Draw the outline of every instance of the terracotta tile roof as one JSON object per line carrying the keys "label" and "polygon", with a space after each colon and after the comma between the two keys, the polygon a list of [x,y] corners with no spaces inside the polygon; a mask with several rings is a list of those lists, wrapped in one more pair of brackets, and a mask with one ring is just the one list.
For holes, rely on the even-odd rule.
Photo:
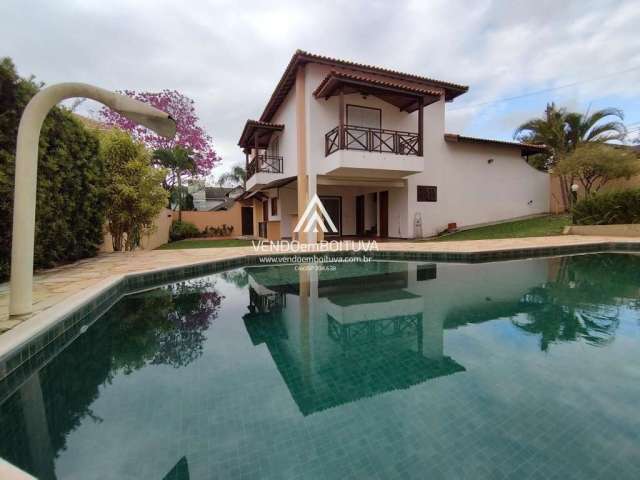
{"label": "terracotta tile roof", "polygon": [[410,86],[400,83],[379,80],[370,76],[349,74],[343,72],[331,71],[323,80],[313,93],[317,97],[322,97],[321,93],[332,79],[345,80],[350,80],[358,82],[362,82],[376,86],[396,89],[420,95],[426,95],[438,97],[444,92],[435,89],[419,88]]}
{"label": "terracotta tile roof", "polygon": [[227,198],[224,202],[208,210],[211,211],[221,211],[230,209],[235,203],[237,199],[233,199]]}
{"label": "terracotta tile roof", "polygon": [[458,134],[445,133],[444,135],[445,141],[455,143],[465,143],[488,144],[520,147],[523,155],[545,152],[547,148],[545,145],[506,141],[458,135]]}
{"label": "terracotta tile roof", "polygon": [[213,200],[224,199],[229,192],[235,188],[231,187],[205,187],[205,198],[208,200]]}
{"label": "terracotta tile roof", "polygon": [[241,135],[238,145],[242,147],[247,147],[247,142],[253,135],[256,129],[279,131],[284,129],[284,124],[277,124],[265,121],[250,120],[246,122]]}
{"label": "terracotta tile roof", "polygon": [[278,129],[283,129],[284,125],[282,124],[278,124],[270,122],[257,120],[253,120],[249,119],[246,123],[246,126],[260,127]]}
{"label": "terracotta tile roof", "polygon": [[413,74],[405,73],[385,68],[332,58],[303,51],[298,49],[292,57],[265,108],[260,118],[263,121],[269,121],[273,116],[294,84],[297,67],[309,63],[316,63],[339,67],[349,68],[364,73],[370,73],[391,78],[395,80],[405,80],[431,87],[441,88],[445,89],[445,100],[451,100],[467,91],[468,86],[437,80]]}

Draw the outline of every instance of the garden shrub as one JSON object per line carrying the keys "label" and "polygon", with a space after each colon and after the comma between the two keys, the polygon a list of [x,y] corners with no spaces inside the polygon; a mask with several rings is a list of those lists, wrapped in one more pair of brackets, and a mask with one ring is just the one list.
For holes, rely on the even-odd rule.
{"label": "garden shrub", "polygon": [[220,237],[231,236],[234,229],[233,225],[224,224],[218,227],[209,226],[205,227],[201,233],[201,236],[206,237]]}
{"label": "garden shrub", "polygon": [[170,241],[175,241],[182,240],[188,238],[192,238],[197,237],[201,234],[197,227],[193,224],[189,222],[183,221],[174,221],[171,226],[170,233]]}
{"label": "garden shrub", "polygon": [[162,184],[167,171],[152,167],[150,154],[141,142],[136,141],[127,133],[121,130],[113,129],[100,134],[100,155],[105,167],[107,205],[106,210],[107,228],[112,237],[112,244],[114,251],[131,251],[138,247],[143,235],[151,232],[155,229],[154,220],[166,204],[168,195]]}
{"label": "garden shrub", "polygon": [[587,197],[577,202],[572,211],[573,217],[573,223],[576,225],[598,225],[621,224],[631,224],[640,223],[640,189],[631,189],[627,190],[612,191],[601,193]]}
{"label": "garden shrub", "polygon": [[[49,114],[43,125],[40,137],[40,150],[37,180],[37,203],[34,265],[40,268],[95,255],[103,239],[104,211],[104,167],[98,155],[98,137],[88,130],[66,109],[55,107]],[[10,261],[16,140],[19,120],[26,105],[39,88],[33,80],[19,78],[11,59],[3,58],[0,63],[0,225],[4,226],[0,231],[0,279],[8,279]]]}

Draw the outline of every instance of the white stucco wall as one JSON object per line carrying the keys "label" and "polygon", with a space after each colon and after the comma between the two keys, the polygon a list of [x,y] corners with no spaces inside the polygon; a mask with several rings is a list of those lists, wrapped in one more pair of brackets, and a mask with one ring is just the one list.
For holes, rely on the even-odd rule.
{"label": "white stucco wall", "polygon": [[[452,143],[444,141],[444,101],[425,107],[424,172],[408,177],[408,236],[413,237],[413,227],[415,215],[421,213],[423,236],[430,236],[446,228],[448,223],[455,222],[459,227],[492,222],[547,212],[549,208],[549,175],[532,168],[520,155],[520,149],[515,146]],[[438,202],[416,202],[416,185],[433,185],[438,187]]]}
{"label": "white stucco wall", "polygon": [[292,88],[271,121],[273,123],[285,125],[284,131],[274,134],[272,141],[277,137],[279,140],[279,153],[283,158],[283,174],[273,175],[273,179],[277,179],[297,175],[297,164],[296,137],[297,133],[295,105],[295,88]]}
{"label": "white stucco wall", "polygon": [[[389,225],[388,232],[390,237],[415,238],[414,224],[417,214],[421,215],[423,237],[431,236],[446,228],[448,223],[455,223],[460,227],[493,222],[547,212],[549,208],[549,176],[534,169],[521,158],[519,147],[476,144],[458,144],[445,142],[445,109],[443,100],[424,108],[424,156],[418,160],[423,165],[422,172],[405,177],[406,187],[372,188],[316,186],[317,175],[326,173],[325,134],[338,125],[338,98],[316,99],[313,92],[331,68],[323,65],[307,64],[305,79],[306,133],[308,171],[311,194],[343,196],[343,234],[355,235],[355,195],[372,191],[389,191]],[[280,152],[284,159],[284,173],[280,177],[297,176],[295,88],[292,88],[272,122],[286,124],[280,138]],[[382,109],[382,128],[417,132],[417,112],[408,114],[374,96],[345,95],[345,103],[378,108]],[[294,191],[288,199],[280,201],[278,218],[281,222],[282,236],[289,236],[297,209]],[[416,189],[417,185],[432,185],[438,188],[438,202],[417,202]],[[379,223],[377,218],[372,218],[369,198],[366,199],[365,228]],[[380,155],[374,152],[365,155]]]}
{"label": "white stucco wall", "polygon": [[281,236],[285,238],[291,238],[293,229],[297,220],[297,183],[293,182],[283,187],[278,189],[280,213],[281,211],[280,220],[281,224],[280,225]]}

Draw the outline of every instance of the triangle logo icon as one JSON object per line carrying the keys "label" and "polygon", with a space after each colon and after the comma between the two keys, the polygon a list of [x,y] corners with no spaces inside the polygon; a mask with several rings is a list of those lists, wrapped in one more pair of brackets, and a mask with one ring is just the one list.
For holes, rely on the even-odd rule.
{"label": "triangle logo icon", "polygon": [[294,229],[294,233],[305,232],[327,232],[338,233],[338,230],[329,215],[326,209],[319,198],[317,194],[315,194],[308,204]]}

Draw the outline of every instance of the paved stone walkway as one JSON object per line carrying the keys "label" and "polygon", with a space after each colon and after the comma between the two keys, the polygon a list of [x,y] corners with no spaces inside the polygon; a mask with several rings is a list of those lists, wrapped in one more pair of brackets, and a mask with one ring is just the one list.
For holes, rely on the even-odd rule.
{"label": "paved stone walkway", "polygon": [[[61,302],[82,290],[96,285],[100,282],[128,273],[145,271],[165,267],[178,266],[239,256],[256,254],[252,246],[244,247],[176,250],[137,251],[132,253],[116,253],[102,254],[97,257],[76,262],[72,264],[38,273],[34,280],[34,314],[41,312]],[[512,239],[436,242],[396,242],[378,243],[379,250],[441,252],[481,252],[514,249],[574,245],[613,242],[638,242],[633,238],[565,235],[561,236]],[[30,317],[9,318],[8,312],[9,294],[8,283],[0,284],[0,333],[8,330]]]}

